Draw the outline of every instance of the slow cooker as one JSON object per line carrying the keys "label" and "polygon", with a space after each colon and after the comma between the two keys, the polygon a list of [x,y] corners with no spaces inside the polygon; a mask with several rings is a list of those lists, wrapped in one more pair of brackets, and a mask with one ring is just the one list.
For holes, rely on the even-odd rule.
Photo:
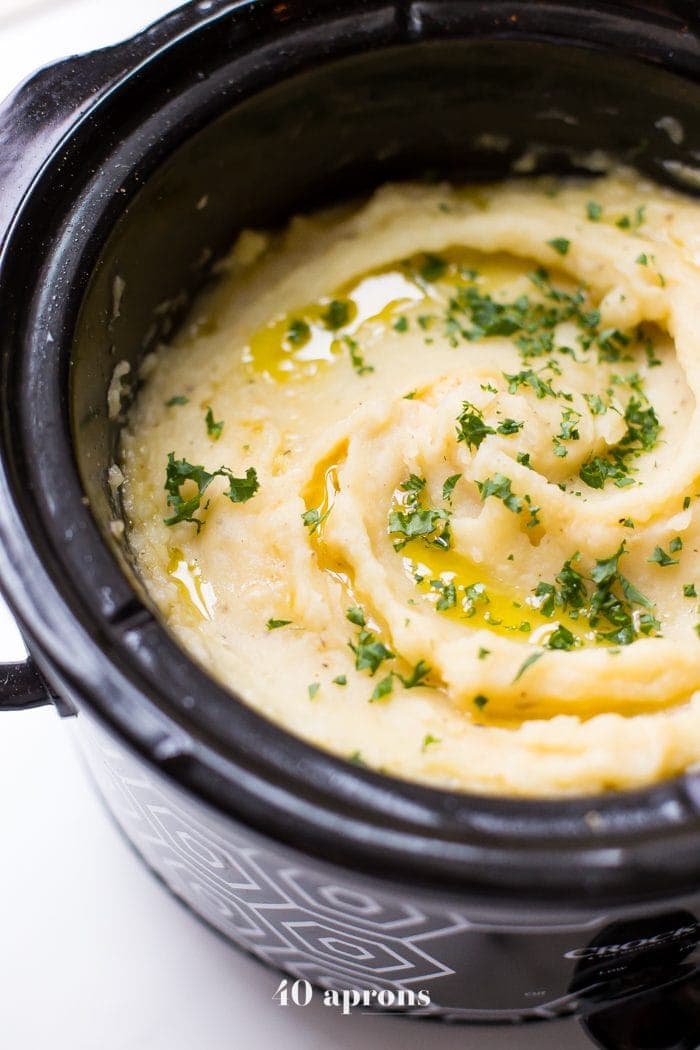
{"label": "slow cooker", "polygon": [[167,887],[231,941],[296,981],[365,993],[372,1007],[449,1021],[521,1022],[575,1015],[600,1047],[695,1048],[700,1042],[700,776],[691,773],[647,790],[557,801],[524,801],[457,794],[399,781],[320,751],[273,725],[216,683],[179,648],[157,617],[134,568],[127,543],[108,528],[119,509],[106,475],[117,448],[119,421],[108,417],[107,392],[117,362],[127,360],[135,377],[141,357],[172,331],[241,227],[277,225],[294,212],[365,192],[386,179],[448,177],[484,181],[522,170],[569,172],[596,170],[608,155],[690,193],[700,187],[700,12],[695,2],[523,0],[204,0],[186,5],[127,43],[49,67],[21,86],[0,111],[0,426],[0,567],[2,586],[27,640],[31,659],[0,672],[1,706],[9,710],[51,702],[74,726],[95,782],[126,836]]}

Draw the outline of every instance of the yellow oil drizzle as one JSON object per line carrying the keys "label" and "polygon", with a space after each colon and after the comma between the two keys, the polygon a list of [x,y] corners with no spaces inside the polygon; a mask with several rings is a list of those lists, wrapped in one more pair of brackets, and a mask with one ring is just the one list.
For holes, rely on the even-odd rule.
{"label": "yellow oil drizzle", "polygon": [[[575,619],[558,608],[552,618],[545,615],[531,596],[507,590],[492,579],[487,571],[464,555],[453,550],[442,550],[419,539],[409,541],[400,553],[405,574],[415,585],[425,602],[437,606],[442,594],[442,588],[431,586],[432,580],[445,584],[454,584],[457,594],[456,605],[438,611],[438,615],[446,616],[474,628],[487,628],[495,634],[512,638],[514,634],[534,645],[543,645],[559,625],[566,627],[581,644],[596,644],[596,636],[583,618]],[[469,598],[461,588],[473,588]]]}
{"label": "yellow oil drizzle", "polygon": [[[483,597],[477,597],[466,610],[458,601],[456,606],[437,612],[472,628],[485,628],[497,635],[522,640],[523,660],[546,645],[547,640],[559,625],[567,628],[577,640],[578,645],[612,647],[612,643],[599,640],[589,626],[583,611],[579,620],[558,608],[550,618],[544,614],[533,596],[508,589],[497,583],[485,569],[461,553],[431,546],[420,538],[408,542],[396,556],[402,558],[404,571],[426,603],[436,606],[441,592],[431,586],[432,579],[454,584],[460,599],[464,593],[460,588],[483,585]],[[367,618],[367,627],[390,645],[382,620],[374,617],[354,588],[352,567],[331,554],[323,540],[323,526],[332,510],[339,490],[338,468],[345,450],[341,446],[319,465],[304,494],[307,509],[318,509],[321,523],[308,538],[315,550],[319,570],[327,574],[342,586],[346,605],[363,607]],[[481,709],[467,705],[464,712],[477,724],[513,728],[532,718],[549,718],[568,709],[567,700],[542,700],[529,695],[515,700],[491,696],[487,706]],[[628,717],[659,710],[666,710],[688,699],[686,695],[681,695],[652,702],[606,702],[576,704],[570,712],[585,720],[603,712],[614,712]],[[410,494],[397,490],[395,505],[405,505]],[[439,689],[440,683],[432,675],[425,683]],[[521,629],[524,622],[530,626],[528,630]],[[416,582],[416,575],[424,577]]]}
{"label": "yellow oil drizzle", "polygon": [[338,475],[338,464],[333,461],[334,453],[318,466],[316,474],[305,491],[304,498],[307,512],[316,512],[317,516],[316,520],[310,523],[306,523],[310,537],[317,543],[322,540],[325,523],[333,509],[339,488]]}
{"label": "yellow oil drizzle", "polygon": [[[340,358],[344,350],[344,339],[379,335],[390,330],[405,310],[419,306],[425,311],[446,307],[455,289],[475,283],[482,294],[498,294],[532,269],[533,262],[504,253],[485,254],[471,249],[453,247],[434,257],[422,253],[400,262],[362,274],[338,288],[333,294],[284,314],[277,315],[254,333],[243,352],[243,361],[251,371],[276,382],[307,379]],[[327,315],[330,304],[335,299],[347,308],[347,322],[335,329],[330,327]],[[429,263],[435,257],[446,264],[431,274]]]}
{"label": "yellow oil drizzle", "polygon": [[182,551],[177,548],[171,548],[169,552],[168,575],[177,585],[180,592],[185,599],[189,608],[193,610],[204,619],[211,620],[216,598],[212,586],[202,578],[201,569],[194,560],[188,560]]}
{"label": "yellow oil drizzle", "polygon": [[[347,606],[362,606],[363,602],[355,592],[352,568],[337,556],[333,556],[323,541],[323,535],[325,524],[334,507],[335,501],[339,490],[338,469],[347,449],[345,441],[319,463],[313,477],[302,494],[307,510],[318,510],[319,522],[317,527],[309,529],[309,540],[314,548],[319,570],[327,574],[342,586]],[[365,610],[368,618],[368,625],[374,630],[379,630],[379,624],[371,618],[370,610]]]}

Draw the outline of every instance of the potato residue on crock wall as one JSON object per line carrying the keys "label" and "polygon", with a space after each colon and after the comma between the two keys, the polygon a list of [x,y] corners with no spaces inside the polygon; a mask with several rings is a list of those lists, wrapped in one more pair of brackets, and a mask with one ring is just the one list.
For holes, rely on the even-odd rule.
{"label": "potato residue on crock wall", "polygon": [[324,748],[391,774],[452,788],[510,795],[563,795],[645,785],[700,762],[699,518],[700,464],[697,399],[700,374],[700,204],[623,172],[589,181],[519,180],[491,186],[387,185],[364,204],[295,219],[280,235],[245,231],[227,259],[220,284],[199,301],[173,345],[161,347],[123,433],[124,506],[141,573],[169,628],[210,673],[271,719]]}

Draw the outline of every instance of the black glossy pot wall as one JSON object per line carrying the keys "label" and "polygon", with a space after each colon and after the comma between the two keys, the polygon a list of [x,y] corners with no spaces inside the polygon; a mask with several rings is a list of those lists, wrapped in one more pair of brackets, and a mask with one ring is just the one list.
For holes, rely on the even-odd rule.
{"label": "black glossy pot wall", "polygon": [[[363,191],[384,179],[428,174],[491,179],[526,166],[561,171],[589,169],[601,149],[666,182],[700,156],[700,20],[694,3],[449,2],[210,0],[185,7],[128,44],[54,66],[21,87],[0,115],[0,289],[1,442],[0,457],[0,565],[3,585],[61,713],[74,714],[89,762],[112,811],[147,862],[181,898],[235,942],[284,971],[330,987],[429,991],[431,1016],[494,1021],[580,1013],[603,1046],[636,1046],[618,1034],[651,1027],[659,1003],[674,1001],[684,1026],[672,1046],[698,1046],[697,988],[700,892],[700,781],[691,775],[643,792],[560,802],[525,802],[458,796],[384,777],[320,752],[274,727],[216,685],[182,653],[158,622],[140,586],[127,546],[111,538],[108,524],[118,511],[105,477],[118,437],[118,421],[108,420],[106,392],[117,362],[128,361],[132,380],[145,352],[171,330],[241,226],[274,224],[301,207]],[[4,707],[28,706],[46,697],[33,663],[0,676]],[[685,129],[681,143],[668,137],[668,115]]]}

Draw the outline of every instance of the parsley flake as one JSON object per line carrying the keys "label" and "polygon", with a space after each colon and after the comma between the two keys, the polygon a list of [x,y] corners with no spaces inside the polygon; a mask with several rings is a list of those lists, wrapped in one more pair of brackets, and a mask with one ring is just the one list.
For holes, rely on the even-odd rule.
{"label": "parsley flake", "polygon": [[328,305],[326,311],[322,314],[321,319],[329,330],[336,331],[347,325],[350,315],[350,308],[348,302],[334,299]]}
{"label": "parsley flake", "polygon": [[393,692],[393,677],[391,673],[378,682],[373,691],[370,698],[370,702],[375,702],[383,699]]}
{"label": "parsley flake", "polygon": [[303,319],[293,319],[290,324],[286,336],[287,341],[294,347],[299,347],[305,344],[309,340],[311,333],[310,325]]}
{"label": "parsley flake", "polygon": [[[229,488],[224,494],[231,502],[238,503],[245,502],[253,497],[260,487],[254,467],[248,469],[244,478],[237,478],[229,468],[223,466],[212,472],[207,471],[202,465],[193,465],[185,459],[176,459],[174,453],[170,451],[166,468],[165,489],[167,493],[167,503],[174,513],[163,521],[166,525],[171,526],[181,522],[193,523],[199,533],[203,525],[202,519],[194,515],[201,509],[202,497],[215,477],[225,477],[229,483]],[[181,490],[188,481],[195,484],[197,491],[188,498],[182,497]]]}
{"label": "parsley flake", "polygon": [[451,502],[452,497],[455,486],[462,476],[461,474],[456,474],[448,477],[443,484],[442,495],[443,500]]}
{"label": "parsley flake", "polygon": [[212,408],[209,405],[205,418],[208,435],[214,440],[218,440],[220,438],[224,425],[224,421],[215,421]]}
{"label": "parsley flake", "polygon": [[553,248],[556,252],[562,256],[564,256],[568,253],[571,242],[567,239],[562,237],[559,237],[547,242],[548,245]]}
{"label": "parsley flake", "polygon": [[673,558],[658,545],[654,549],[653,553],[647,560],[648,562],[657,564],[661,567],[666,567],[680,564],[679,560]]}
{"label": "parsley flake", "polygon": [[520,666],[511,684],[517,683],[527,670],[545,654],[542,650],[531,654]]}
{"label": "parsley flake", "polygon": [[462,407],[462,411],[457,420],[457,441],[466,443],[469,448],[478,449],[486,436],[496,434],[495,430],[485,423],[482,411],[466,400]]}
{"label": "parsley flake", "polygon": [[425,661],[421,659],[417,663],[412,670],[409,676],[405,677],[397,673],[397,675],[406,689],[414,688],[423,684],[425,678],[431,673],[431,667]]}

